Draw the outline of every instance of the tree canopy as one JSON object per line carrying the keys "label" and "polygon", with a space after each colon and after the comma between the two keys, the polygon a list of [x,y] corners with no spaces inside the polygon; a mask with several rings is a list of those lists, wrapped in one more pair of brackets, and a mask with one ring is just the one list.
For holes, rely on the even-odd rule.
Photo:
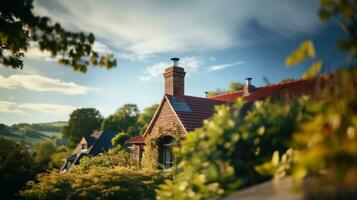
{"label": "tree canopy", "polygon": [[154,104],[144,109],[142,113],[141,112],[138,118],[138,121],[142,126],[141,132],[144,132],[151,121],[155,113],[159,106],[159,104]]}
{"label": "tree canopy", "polygon": [[140,134],[140,132],[141,128],[139,123],[138,122],[139,111],[137,105],[133,104],[126,104],[121,107],[113,114],[107,117],[103,122],[102,126],[102,130],[111,131],[122,132],[122,131],[132,135],[136,135]]}
{"label": "tree canopy", "polygon": [[70,114],[70,118],[67,125],[63,128],[62,132],[64,137],[68,139],[74,144],[78,143],[82,137],[91,135],[94,129],[100,129],[101,124],[103,120],[103,118],[99,111],[94,108],[81,108],[75,110]]}
{"label": "tree canopy", "polygon": [[228,85],[230,86],[226,89],[222,89],[218,88],[214,91],[210,91],[208,92],[208,96],[211,96],[220,94],[230,92],[241,90],[242,90],[244,86],[245,85],[239,82],[232,82]]}
{"label": "tree canopy", "polygon": [[112,54],[101,55],[92,48],[96,37],[91,33],[87,34],[82,32],[73,32],[66,30],[58,23],[52,23],[49,17],[37,16],[33,13],[33,0],[5,0],[0,5],[0,64],[14,68],[23,68],[23,61],[24,53],[32,46],[38,47],[42,51],[46,51],[50,52],[52,56],[57,58],[59,63],[70,66],[76,71],[85,72],[90,64],[99,66],[105,68],[111,68],[116,66],[116,60]]}

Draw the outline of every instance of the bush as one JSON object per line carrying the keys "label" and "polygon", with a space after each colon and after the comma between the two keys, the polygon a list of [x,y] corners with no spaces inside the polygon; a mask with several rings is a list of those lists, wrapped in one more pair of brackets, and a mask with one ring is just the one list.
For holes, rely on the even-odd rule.
{"label": "bush", "polygon": [[35,174],[37,170],[35,163],[32,158],[30,154],[24,146],[16,143],[10,140],[0,138],[0,195],[2,199],[14,199],[14,193],[20,189],[25,186],[25,182],[35,177]]}
{"label": "bush", "polygon": [[111,142],[114,147],[124,148],[125,144],[125,142],[131,138],[131,135],[128,134],[124,132],[120,132],[120,133],[116,135],[116,136],[112,138]]}
{"label": "bush", "polygon": [[165,176],[161,171],[145,170],[140,170],[120,167],[108,168],[105,169],[96,167],[94,167],[84,172],[75,168],[68,173],[63,174],[57,171],[54,171],[38,175],[37,180],[29,182],[26,190],[21,191],[19,195],[22,199],[53,200],[61,199],[74,200],[95,200],[100,199],[104,200],[115,199],[131,199],[135,200],[140,199],[155,199],[155,190],[158,184],[161,184],[165,178]]}
{"label": "bush", "polygon": [[103,168],[112,168],[120,166],[121,167],[136,167],[136,163],[135,163],[131,161],[129,152],[125,150],[120,148],[121,149],[110,149],[108,153],[102,154],[92,157],[85,157],[81,159],[79,166],[78,165],[79,170],[86,171],[87,171],[94,167]]}
{"label": "bush", "polygon": [[237,189],[261,182],[270,177],[259,175],[255,170],[255,166],[259,165],[271,159],[275,150],[283,152],[289,148],[289,142],[295,127],[296,122],[300,121],[306,117],[305,108],[307,99],[303,98],[297,102],[285,103],[278,99],[271,99],[255,102],[253,106],[244,119],[243,124],[240,111],[243,107],[243,102],[239,100],[232,106],[221,105],[216,110],[216,114],[209,120],[204,123],[203,127],[188,134],[187,138],[182,141],[180,148],[174,149],[178,164],[173,170],[173,180],[167,180],[160,188],[157,192],[159,199],[214,199]]}

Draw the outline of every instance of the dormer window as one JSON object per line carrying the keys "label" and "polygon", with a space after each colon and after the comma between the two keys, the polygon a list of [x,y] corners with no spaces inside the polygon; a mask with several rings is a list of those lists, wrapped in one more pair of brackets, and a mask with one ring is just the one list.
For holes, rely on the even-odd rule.
{"label": "dormer window", "polygon": [[87,149],[87,145],[85,144],[81,144],[81,150],[86,150]]}

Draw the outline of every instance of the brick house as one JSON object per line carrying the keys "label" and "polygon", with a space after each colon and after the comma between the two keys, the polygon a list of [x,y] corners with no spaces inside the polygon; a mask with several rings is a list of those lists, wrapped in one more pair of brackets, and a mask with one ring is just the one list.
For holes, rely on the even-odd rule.
{"label": "brick house", "polygon": [[135,159],[141,160],[145,145],[145,138],[153,134],[157,134],[157,142],[159,153],[159,163],[166,167],[172,166],[172,155],[171,150],[173,138],[173,130],[183,138],[191,131],[202,126],[204,120],[210,118],[214,113],[216,105],[233,103],[238,97],[242,97],[246,102],[241,111],[242,116],[247,112],[254,101],[263,99],[273,95],[283,95],[292,98],[299,97],[305,95],[317,97],[321,94],[322,90],[327,84],[332,75],[325,75],[310,79],[289,81],[264,87],[255,88],[251,83],[251,78],[247,78],[243,90],[231,92],[204,98],[185,95],[185,73],[184,68],[178,66],[179,58],[172,58],[173,66],[167,68],[164,73],[165,83],[165,92],[160,104],[149,125],[142,136],[136,137],[131,139],[126,142],[131,150],[132,154]]}

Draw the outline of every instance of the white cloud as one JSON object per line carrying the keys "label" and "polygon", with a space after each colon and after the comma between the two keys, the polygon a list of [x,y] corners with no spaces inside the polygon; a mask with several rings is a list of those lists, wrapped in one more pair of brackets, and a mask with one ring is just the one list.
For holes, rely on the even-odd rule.
{"label": "white cloud", "polygon": [[243,36],[250,28],[249,23],[253,21],[272,32],[289,37],[296,34],[315,32],[319,27],[320,23],[317,16],[318,1],[304,0],[297,1],[293,0],[252,0],[248,1],[242,0],[229,0],[225,1],[207,0],[203,3],[199,1],[169,1],[165,0],[149,1],[136,1],[114,0],[109,1],[85,0],[51,1],[39,0],[35,2],[35,12],[39,14],[49,16],[71,30],[92,32],[100,39],[121,52],[123,57],[133,54],[137,56],[127,56],[127,58],[144,57],[160,53],[169,53],[195,50],[200,51],[223,49],[238,45],[249,43]]}
{"label": "white cloud", "polygon": [[25,53],[25,57],[31,59],[41,60],[50,61],[56,61],[56,57],[51,56],[51,53],[48,51],[42,51],[39,49],[37,44],[31,41],[30,46]]}
{"label": "white cloud", "polygon": [[[167,67],[172,66],[172,63],[168,62],[161,62],[146,68],[142,76],[139,76],[140,80],[147,81],[155,79],[161,79],[163,75],[164,71]],[[200,67],[202,63],[202,59],[198,57],[184,57],[180,59],[179,66],[183,66],[185,70],[187,75],[189,75],[192,73],[196,72]]]}
{"label": "white cloud", "polygon": [[18,105],[19,108],[36,111],[42,112],[47,114],[56,115],[66,115],[73,111],[75,108],[75,107],[67,105],[55,104],[36,103],[35,103],[22,103]]}
{"label": "white cloud", "polygon": [[0,88],[5,88],[10,89],[20,87],[40,92],[57,92],[65,94],[73,95],[80,94],[86,94],[91,88],[84,86],[71,82],[67,82],[57,79],[55,79],[39,75],[27,74],[14,74],[16,75],[11,75],[7,78],[1,75],[0,76]]}
{"label": "white cloud", "polygon": [[0,101],[0,112],[3,113],[19,114],[23,115],[27,115],[29,114],[25,112],[17,108],[17,107],[16,103],[7,101]]}
{"label": "white cloud", "polygon": [[21,103],[6,101],[0,101],[0,113],[7,113],[25,115],[30,115],[28,111],[36,111],[56,116],[67,116],[76,108],[72,106],[59,104],[36,103]]}
{"label": "white cloud", "polygon": [[236,62],[224,64],[209,66],[207,71],[210,72],[222,70],[224,69],[238,65],[240,65],[244,63],[243,61],[238,61]]}
{"label": "white cloud", "polygon": [[105,44],[101,42],[97,41],[95,41],[93,45],[93,50],[99,53],[106,54],[104,53],[109,53],[110,51],[109,47]]}

